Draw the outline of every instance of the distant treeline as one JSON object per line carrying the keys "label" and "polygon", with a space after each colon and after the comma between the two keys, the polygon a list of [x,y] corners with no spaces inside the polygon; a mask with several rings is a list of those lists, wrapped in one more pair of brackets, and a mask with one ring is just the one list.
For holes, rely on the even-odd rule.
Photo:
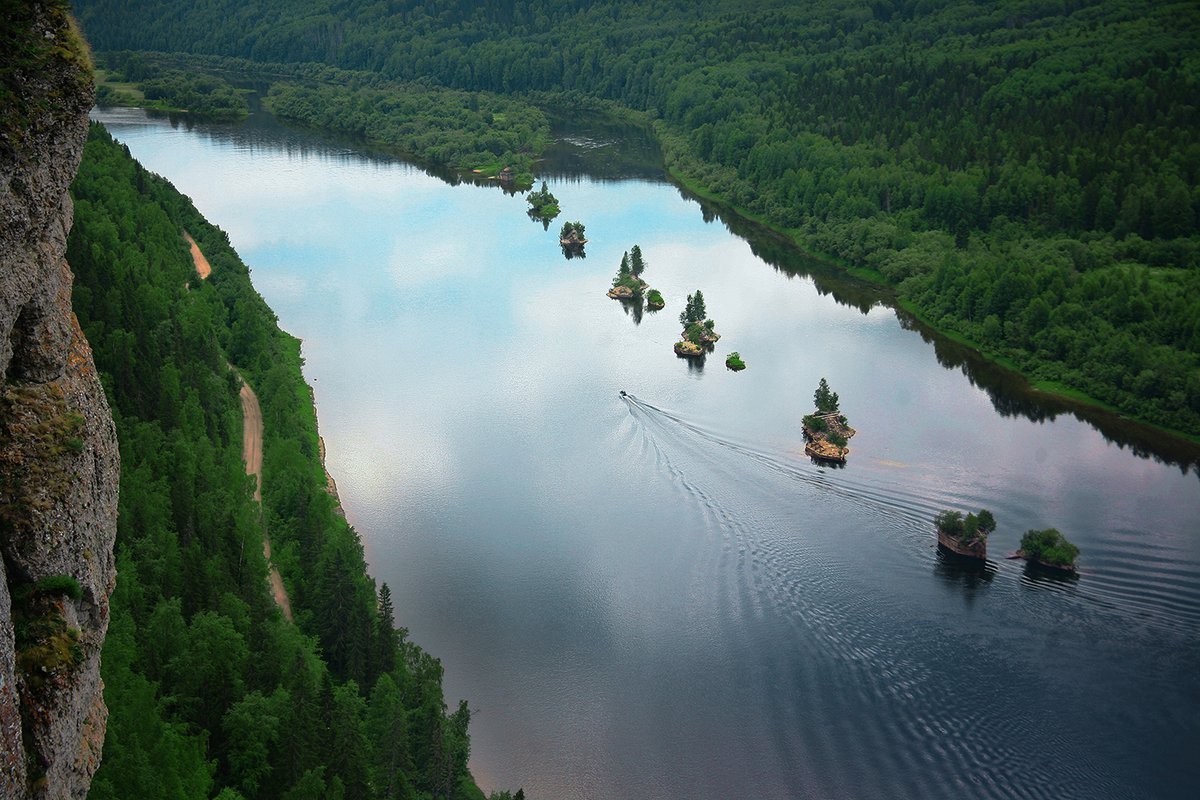
{"label": "distant treeline", "polygon": [[728,0],[601,2],[578,0],[346,0],[265,0],[252,11],[230,0],[159,0],[153,12],[122,0],[77,0],[84,29],[97,49],[152,49],[235,56],[266,62],[320,62],[401,80],[429,80],[460,89],[506,93],[578,94],[619,103],[654,117],[670,169],[688,184],[789,232],[810,249],[870,270],[896,287],[901,300],[941,329],[956,332],[1048,385],[1073,387],[1132,415],[1200,436],[1200,32],[1200,6],[1192,2],[1048,0],[896,0],[739,3]]}
{"label": "distant treeline", "polygon": [[[311,395],[301,376],[299,342],[281,330],[222,231],[212,226],[167,181],[144,170],[101,126],[93,124],[73,191],[76,212],[67,255],[75,273],[74,306],[92,347],[117,425],[122,464],[117,544],[118,578],[103,655],[105,694],[110,714],[103,758],[89,797],[268,798],[482,798],[467,772],[469,710],[465,702],[449,714],[441,690],[442,666],[395,626],[389,592],[366,575],[362,545],[326,491]],[[233,364],[260,396],[264,419],[264,520],[260,521],[242,459],[242,423]],[[268,591],[262,532],[265,521],[296,612],[296,625],[284,622]],[[214,269],[209,281],[198,280],[181,232],[185,229],[197,240]]]}
{"label": "distant treeline", "polygon": [[244,95],[219,76],[197,74],[175,69],[153,69],[139,54],[125,53],[108,60],[109,72],[105,75],[106,81],[121,81],[136,85],[142,97],[105,82],[97,86],[96,101],[98,105],[134,105],[168,111],[184,110],[192,114],[217,119],[236,119],[247,116],[248,105]]}
{"label": "distant treeline", "polygon": [[[237,103],[243,115],[247,102],[221,75],[239,76],[257,83],[270,82],[265,104],[279,118],[359,137],[391,147],[421,161],[466,172],[478,171],[492,177],[508,166],[521,186],[532,184],[531,168],[535,157],[549,142],[549,124],[541,109],[515,98],[494,93],[449,89],[427,81],[402,82],[383,79],[377,74],[350,71],[319,64],[261,64],[235,58],[180,59],[166,54],[121,51],[101,54],[101,63],[120,77],[135,83],[145,94],[148,106],[180,108],[210,116],[230,116],[226,104]],[[130,100],[101,85],[97,100],[128,104]]]}

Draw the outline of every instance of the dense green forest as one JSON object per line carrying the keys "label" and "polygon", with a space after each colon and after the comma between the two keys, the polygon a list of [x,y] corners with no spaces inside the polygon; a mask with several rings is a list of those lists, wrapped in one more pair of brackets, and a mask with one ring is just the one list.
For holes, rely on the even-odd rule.
{"label": "dense green forest", "polygon": [[[229,116],[230,93],[244,113],[245,99],[234,92],[223,76],[235,76],[258,83],[271,82],[264,104],[281,119],[359,137],[393,148],[426,164],[451,167],[461,173],[496,177],[505,166],[513,171],[516,187],[532,187],[532,163],[549,139],[549,123],[541,110],[519,99],[490,92],[452,90],[423,81],[391,81],[371,73],[314,64],[262,64],[231,57],[191,57],[118,51],[101,55],[108,81],[123,81],[145,94],[147,107],[163,108],[164,103],[208,116]],[[118,83],[100,85],[97,102],[135,106],[129,94],[121,95]],[[197,88],[217,87],[204,95]]]}
{"label": "dense green forest", "polygon": [[120,59],[121,71],[115,74],[100,74],[103,79],[96,88],[96,101],[98,105],[118,105],[142,107],[165,111],[182,111],[213,119],[238,119],[248,115],[248,106],[245,96],[221,77],[187,72],[181,70],[152,68],[135,54],[129,54],[128,58]]}
{"label": "dense green forest", "polygon": [[[117,544],[118,579],[103,656],[103,679],[110,714],[103,759],[91,791],[92,798],[447,798],[482,798],[467,772],[469,707],[464,703],[449,713],[442,696],[442,666],[395,626],[389,590],[366,575],[362,545],[326,490],[311,395],[301,376],[299,342],[281,330],[222,231],[212,226],[167,181],[144,170],[101,126],[93,124],[73,192],[76,213],[67,253],[76,275],[73,303],[93,350],[117,425],[122,464]],[[260,519],[242,459],[242,419],[233,364],[260,395],[265,427],[263,513]],[[285,622],[268,593],[262,525],[269,530],[296,614],[296,624]],[[193,235],[214,268],[210,280],[198,280],[181,231]]]}
{"label": "dense green forest", "polygon": [[1200,188],[1200,7],[1191,2],[1020,0],[895,0],[738,3],[731,0],[643,0],[639,2],[428,0],[270,0],[250,5],[229,0],[76,0],[85,31],[98,50],[133,49],[216,54],[270,62],[317,62],[405,81],[429,81],[465,90],[518,93],[547,102],[611,101],[653,118],[670,170],[688,186],[787,232],[806,249],[839,260],[895,287],[900,301],[943,331],[963,337],[1046,388],[1088,395],[1132,416],[1200,436]]}

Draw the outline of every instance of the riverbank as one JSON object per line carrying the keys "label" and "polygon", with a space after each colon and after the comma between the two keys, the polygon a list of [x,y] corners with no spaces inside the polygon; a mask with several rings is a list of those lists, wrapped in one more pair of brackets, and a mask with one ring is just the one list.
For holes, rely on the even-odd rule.
{"label": "riverbank", "polygon": [[664,163],[664,171],[680,188],[719,207],[723,213],[735,215],[773,232],[789,242],[803,257],[844,272],[853,277],[873,284],[887,291],[894,306],[902,309],[937,334],[970,349],[986,360],[1008,371],[1023,381],[1031,391],[1090,410],[1103,412],[1191,444],[1200,444],[1200,436],[1167,426],[1147,418],[1128,415],[1113,405],[1076,388],[1054,381],[1038,380],[1011,359],[996,353],[959,332],[936,324],[911,301],[899,296],[895,285],[877,270],[855,265],[814,248],[799,230],[783,228],[772,223],[762,215],[736,205],[668,163]]}

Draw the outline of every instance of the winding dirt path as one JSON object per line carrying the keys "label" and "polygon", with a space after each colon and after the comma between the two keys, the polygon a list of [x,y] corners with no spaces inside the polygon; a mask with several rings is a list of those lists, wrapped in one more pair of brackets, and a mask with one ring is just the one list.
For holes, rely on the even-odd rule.
{"label": "winding dirt path", "polygon": [[[240,394],[243,417],[243,458],[246,465],[246,474],[255,478],[254,500],[259,506],[264,555],[269,567],[269,580],[274,600],[288,622],[294,622],[290,601],[278,569],[271,561],[271,544],[262,515],[262,457],[263,425],[261,408],[256,395],[243,378]],[[206,279],[212,274],[211,266],[193,238],[184,230],[183,235],[189,244],[195,268],[201,279]]]}
{"label": "winding dirt path", "polygon": [[182,234],[190,246],[191,255],[195,266],[196,271],[201,279],[206,279],[210,276],[212,271],[211,266],[195,241],[185,230]]}
{"label": "winding dirt path", "polygon": [[[263,421],[260,405],[256,395],[248,384],[243,380],[240,395],[243,417],[243,456],[246,466],[246,474],[255,478],[254,498],[261,510]],[[269,566],[269,579],[273,596],[283,615],[290,622],[294,621],[289,598],[277,567],[271,562],[271,542],[264,523],[262,527],[264,556]]]}

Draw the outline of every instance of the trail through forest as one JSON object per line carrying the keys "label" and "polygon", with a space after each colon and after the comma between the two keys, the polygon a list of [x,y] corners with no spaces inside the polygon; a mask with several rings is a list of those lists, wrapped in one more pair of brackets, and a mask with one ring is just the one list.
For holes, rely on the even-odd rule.
{"label": "trail through forest", "polygon": [[[246,464],[246,472],[255,478],[254,498],[261,512],[262,464],[262,450],[263,426],[261,408],[257,397],[249,385],[243,380],[240,395],[243,414],[243,457]],[[286,619],[290,622],[294,621],[289,599],[278,569],[271,561],[271,543],[264,524],[263,529],[263,543],[264,555],[269,567],[269,579],[274,599]]]}
{"label": "trail through forest", "polygon": [[[254,498],[259,507],[261,521],[262,495],[262,452],[263,426],[261,408],[256,395],[244,378],[239,395],[243,414],[243,456],[246,466],[246,474],[255,477]],[[269,569],[269,579],[274,599],[285,619],[294,623],[290,600],[278,569],[271,561],[271,545],[268,531],[263,523],[263,550]],[[189,244],[195,268],[201,279],[207,279],[211,274],[211,266],[193,238],[185,231],[183,235]]]}
{"label": "trail through forest", "polygon": [[195,241],[185,230],[183,235],[189,245],[196,271],[201,279],[207,279],[211,274],[211,266]]}

